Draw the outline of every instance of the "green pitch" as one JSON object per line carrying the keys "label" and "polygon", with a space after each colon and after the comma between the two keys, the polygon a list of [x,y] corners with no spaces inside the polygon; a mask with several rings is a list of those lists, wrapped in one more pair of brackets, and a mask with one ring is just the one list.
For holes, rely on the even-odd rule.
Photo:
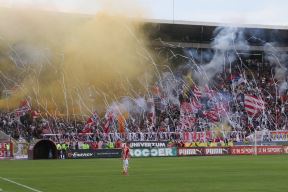
{"label": "green pitch", "polygon": [[[52,192],[140,192],[145,191],[166,192],[214,192],[218,191],[225,192],[273,192],[284,192],[288,191],[288,156],[236,156],[214,157],[195,157],[173,158],[135,158],[130,161],[130,171],[129,176],[121,176],[121,167],[122,163],[120,159],[69,160],[52,160],[48,161],[44,160],[32,161],[0,161],[0,192],[27,192],[31,191]],[[5,179],[24,185],[33,189],[29,189],[10,182]]]}

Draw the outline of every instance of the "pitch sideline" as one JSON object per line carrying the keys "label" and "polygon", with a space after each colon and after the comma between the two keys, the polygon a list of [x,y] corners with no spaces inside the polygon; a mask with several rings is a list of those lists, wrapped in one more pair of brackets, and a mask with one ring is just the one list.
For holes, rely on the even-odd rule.
{"label": "pitch sideline", "polygon": [[36,189],[23,184],[13,181],[3,177],[0,177],[0,179],[4,180],[5,181],[9,182],[22,187],[30,190],[36,192],[44,192]]}

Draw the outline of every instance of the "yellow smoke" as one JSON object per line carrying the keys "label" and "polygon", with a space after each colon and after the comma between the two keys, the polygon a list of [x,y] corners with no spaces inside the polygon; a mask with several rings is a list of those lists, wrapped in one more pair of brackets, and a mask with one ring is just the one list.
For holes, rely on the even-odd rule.
{"label": "yellow smoke", "polygon": [[117,100],[126,95],[133,97],[144,92],[143,82],[138,81],[146,74],[151,73],[153,69],[145,35],[142,29],[143,23],[139,20],[129,18],[124,15],[112,15],[102,12],[92,17],[83,15],[64,14],[31,10],[18,10],[0,9],[0,78],[2,83],[1,87],[2,91],[19,84],[20,88],[11,96],[0,100],[0,109],[10,110],[17,107],[21,99],[28,98],[32,101],[33,107],[49,113],[61,113],[66,115],[77,114],[86,114],[96,110],[101,113],[112,101]]}

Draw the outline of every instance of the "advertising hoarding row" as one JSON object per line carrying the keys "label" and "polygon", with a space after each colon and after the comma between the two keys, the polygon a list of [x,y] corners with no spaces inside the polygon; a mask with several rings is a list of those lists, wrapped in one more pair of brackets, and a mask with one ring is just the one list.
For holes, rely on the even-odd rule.
{"label": "advertising hoarding row", "polygon": [[90,149],[92,150],[71,150],[67,151],[67,158],[70,159],[82,159],[99,158],[120,158],[121,156],[121,149],[100,149],[94,150]]}
{"label": "advertising hoarding row", "polygon": [[[230,155],[255,155],[253,154],[262,155],[271,155],[288,154],[288,146],[256,146],[258,147],[250,146],[236,146],[232,147],[217,147],[197,148],[178,148],[178,156],[209,156]],[[257,150],[257,153],[255,153],[255,150]]]}
{"label": "advertising hoarding row", "polygon": [[[213,156],[234,155],[255,155],[253,154],[262,155],[271,155],[288,154],[288,146],[256,146],[258,147],[250,146],[236,146],[232,147],[203,147],[181,148],[148,148],[131,148],[130,153],[131,157],[160,157],[193,156]],[[67,152],[68,159],[79,159],[100,158],[121,158],[121,149],[100,149],[94,150],[90,150],[71,150]],[[257,150],[257,153],[254,151]]]}
{"label": "advertising hoarding row", "polygon": [[210,156],[229,155],[230,153],[230,147],[204,147],[200,148],[197,147],[193,148],[178,148],[177,152],[178,156]]}

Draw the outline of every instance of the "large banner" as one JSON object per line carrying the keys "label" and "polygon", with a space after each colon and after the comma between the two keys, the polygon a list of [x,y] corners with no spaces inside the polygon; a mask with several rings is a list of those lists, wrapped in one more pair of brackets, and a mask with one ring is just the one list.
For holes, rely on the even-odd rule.
{"label": "large banner", "polygon": [[[283,147],[281,146],[258,146],[256,147],[257,151],[257,154],[260,155],[272,155],[283,154]],[[231,154],[234,155],[251,155],[255,154],[255,146],[234,146],[236,147],[231,147]],[[285,150],[285,147],[284,148]]]}
{"label": "large banner", "polygon": [[206,156],[211,156],[226,155],[230,155],[230,147],[206,147],[205,149],[204,147],[204,152]]}
{"label": "large banner", "polygon": [[270,131],[270,136],[272,141],[288,141],[288,131]]}
{"label": "large banner", "polygon": [[205,132],[184,132],[183,135],[183,140],[186,141],[192,141],[207,140],[211,140],[213,137],[213,135],[211,131],[207,131]]}
{"label": "large banner", "polygon": [[178,148],[177,152],[178,156],[200,156],[204,155],[204,148],[198,148],[194,147],[196,148]]}
{"label": "large banner", "polygon": [[137,141],[133,142],[130,142],[129,144],[130,148],[164,148],[168,147],[168,142],[162,141],[164,142],[160,141],[159,142],[157,141]]}
{"label": "large banner", "polygon": [[176,148],[133,148],[135,149],[130,149],[131,158],[132,157],[162,157],[177,156],[177,152]]}
{"label": "large banner", "polygon": [[99,158],[120,158],[121,156],[121,149],[100,149],[94,150],[91,149],[87,150],[71,150],[67,151],[67,158],[70,159],[82,159]]}

